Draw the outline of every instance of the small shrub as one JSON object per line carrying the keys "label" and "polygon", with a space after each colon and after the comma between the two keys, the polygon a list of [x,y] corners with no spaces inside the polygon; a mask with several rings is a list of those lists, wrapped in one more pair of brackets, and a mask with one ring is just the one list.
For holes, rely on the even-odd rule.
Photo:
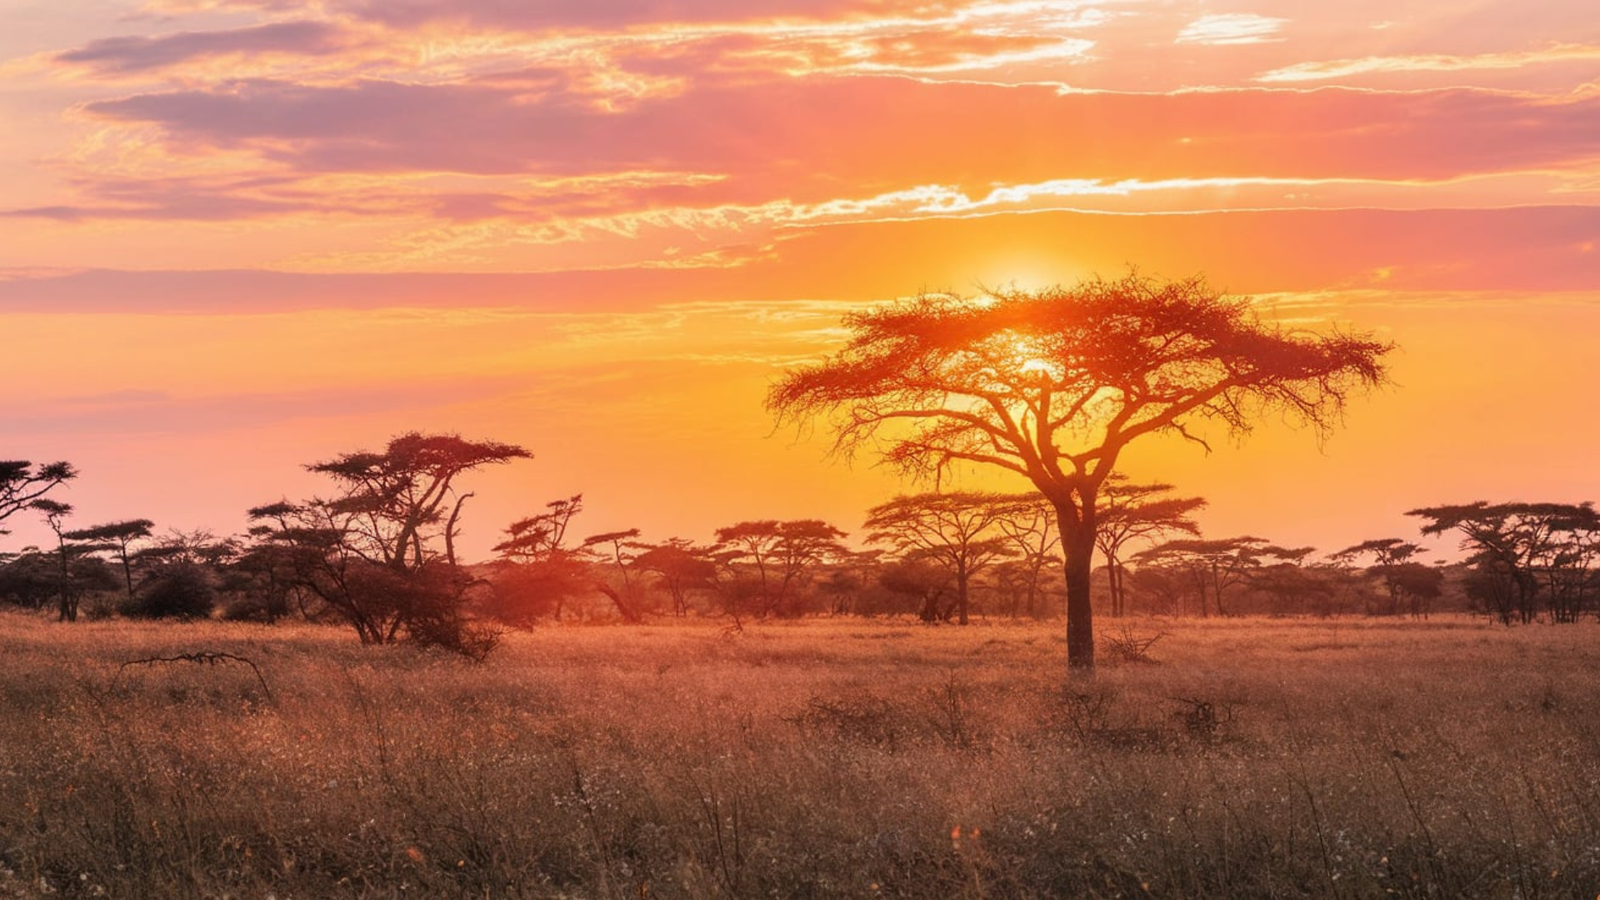
{"label": "small shrub", "polygon": [[1149,654],[1150,648],[1167,635],[1163,631],[1150,636],[1139,636],[1134,634],[1131,627],[1124,623],[1117,633],[1106,637],[1105,642],[1106,655],[1112,660],[1119,663],[1152,664],[1157,663]]}

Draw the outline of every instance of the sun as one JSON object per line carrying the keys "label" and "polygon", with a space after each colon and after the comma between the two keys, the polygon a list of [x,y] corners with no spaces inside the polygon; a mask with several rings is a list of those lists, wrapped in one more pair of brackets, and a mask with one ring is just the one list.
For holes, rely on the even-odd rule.
{"label": "sun", "polygon": [[1046,343],[1036,336],[1009,331],[1003,334],[1004,355],[1010,367],[1030,380],[1058,380],[1064,371],[1058,362],[1053,361]]}

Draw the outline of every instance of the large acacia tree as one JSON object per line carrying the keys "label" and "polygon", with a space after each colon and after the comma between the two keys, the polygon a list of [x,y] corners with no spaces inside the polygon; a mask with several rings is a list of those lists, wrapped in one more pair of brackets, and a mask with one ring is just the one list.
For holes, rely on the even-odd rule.
{"label": "large acacia tree", "polygon": [[1101,488],[1130,442],[1151,434],[1173,433],[1205,446],[1204,423],[1242,435],[1262,413],[1280,410],[1322,432],[1337,423],[1351,391],[1379,384],[1386,378],[1382,359],[1392,346],[1362,334],[1293,332],[1259,320],[1249,299],[1221,296],[1199,277],[1169,282],[1132,274],[1118,280],[1090,280],[1068,288],[993,291],[971,299],[945,294],[926,294],[846,316],[850,337],[844,349],[816,364],[792,370],[772,386],[767,406],[783,422],[830,416],[840,453],[877,446],[887,462],[917,476],[935,476],[969,462],[1025,476],[1052,505],[1062,539],[1067,595],[1068,664],[1092,669],[1094,653],[1090,587]]}

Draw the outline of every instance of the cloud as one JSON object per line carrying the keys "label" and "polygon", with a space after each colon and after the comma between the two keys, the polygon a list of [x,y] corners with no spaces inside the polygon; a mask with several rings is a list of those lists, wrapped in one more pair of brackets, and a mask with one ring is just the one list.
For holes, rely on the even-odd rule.
{"label": "cloud", "polygon": [[92,271],[0,279],[0,314],[152,313],[238,314],[326,309],[495,308],[526,314],[638,310],[673,303],[817,301],[860,303],[914,292],[920,288],[968,290],[978,282],[1068,281],[1096,272],[1113,275],[1132,262],[1153,273],[1178,276],[1204,271],[1228,290],[1248,292],[1374,287],[1378,270],[1390,269],[1390,290],[1586,290],[1600,281],[1600,207],[1570,206],[1483,210],[1296,210],[1132,216],[1055,211],[1021,214],[880,221],[798,231],[738,268],[622,268],[525,274],[302,274],[262,271]]}
{"label": "cloud", "polygon": [[[1439,178],[1566,163],[1589,158],[1600,139],[1600,96],[1545,99],[1465,89],[1412,92],[1235,90],[1155,94],[1063,92],[1040,86],[1005,87],[896,78],[807,78],[747,84],[710,84],[673,96],[647,98],[621,111],[602,111],[563,91],[524,92],[494,83],[423,85],[368,80],[346,87],[310,87],[275,81],[246,81],[219,88],[148,93],[88,104],[87,112],[106,121],[161,128],[174,153],[248,150],[299,173],[453,172],[481,175],[571,176],[658,169],[720,177],[692,191],[704,203],[781,197],[804,203],[934,184],[1027,183],[1062,178],[1354,177],[1367,178]],[[982,110],[981,116],[963,127],[951,119],[951,110]]]}
{"label": "cloud", "polygon": [[1258,43],[1274,40],[1287,20],[1251,14],[1213,14],[1200,17],[1186,25],[1176,37],[1175,44],[1191,43],[1209,45],[1232,45]]}
{"label": "cloud", "polygon": [[[1012,0],[969,4],[840,4],[839,15],[807,3],[803,15],[773,15],[801,4],[780,3],[727,5],[720,16],[713,2],[574,5],[569,22],[555,5],[437,4],[333,4],[319,9],[331,22],[279,22],[231,30],[106,39],[37,62],[81,64],[100,77],[119,77],[155,69],[185,83],[215,83],[221,78],[276,77],[301,83],[348,84],[354,76],[410,82],[443,83],[525,69],[546,69],[582,86],[598,105],[609,106],[638,97],[677,92],[686,81],[733,74],[897,73],[946,78],[1019,66],[1081,61],[1094,43],[1082,35],[1111,19],[1093,0],[1052,4]],[[218,67],[217,56],[228,56],[229,72]]]}
{"label": "cloud", "polygon": [[278,53],[317,56],[337,53],[346,46],[346,34],[337,26],[325,22],[289,21],[227,30],[204,32],[181,32],[158,36],[125,36],[96,40],[80,48],[60,53],[53,58],[59,62],[82,64],[102,74],[127,74],[162,68],[198,59],[234,54]]}
{"label": "cloud", "polygon": [[1600,60],[1600,47],[1576,44],[1559,44],[1543,50],[1498,52],[1463,56],[1459,55],[1433,54],[1397,56],[1374,56],[1361,58],[1301,63],[1272,70],[1258,75],[1255,80],[1262,83],[1330,80],[1368,74],[1406,72],[1446,72],[1497,69],[1516,69],[1528,66],[1567,62]]}
{"label": "cloud", "polygon": [[[536,4],[515,0],[331,0],[330,8],[343,14],[396,27],[410,27],[437,22],[460,22],[488,28],[507,28],[530,31],[553,29],[609,29],[656,23],[700,23],[772,18],[809,20],[907,13],[926,9],[931,5],[921,0],[607,0],[601,4],[587,0],[542,0]],[[933,7],[956,5],[934,3]]]}

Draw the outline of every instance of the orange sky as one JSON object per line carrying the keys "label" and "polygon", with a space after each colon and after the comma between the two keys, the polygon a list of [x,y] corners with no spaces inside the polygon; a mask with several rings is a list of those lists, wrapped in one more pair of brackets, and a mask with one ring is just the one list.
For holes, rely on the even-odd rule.
{"label": "orange sky", "polygon": [[[464,547],[481,555],[508,522],[577,491],[587,495],[581,533],[640,526],[648,538],[699,537],[740,519],[818,517],[856,531],[865,509],[904,487],[884,472],[826,461],[825,441],[774,432],[760,400],[775,373],[836,346],[841,311],[921,290],[1070,281],[1094,273],[1206,274],[1218,288],[1257,296],[1269,315],[1371,330],[1397,342],[1393,389],[1358,403],[1330,443],[1267,421],[1243,445],[1139,447],[1128,470],[1210,498],[1205,529],[1333,550],[1372,537],[1416,535],[1405,508],[1448,501],[1600,499],[1593,393],[1600,367],[1600,16],[1581,0],[1483,0],[980,2],[905,0],[306,0],[10,0],[0,45],[0,310],[8,377],[0,380],[0,458],[71,459],[84,473],[67,492],[82,525],[142,515],[164,527],[240,531],[245,507],[320,489],[300,466],[416,428],[525,444],[536,458],[470,480]],[[38,525],[17,515],[0,549],[41,539]]]}

